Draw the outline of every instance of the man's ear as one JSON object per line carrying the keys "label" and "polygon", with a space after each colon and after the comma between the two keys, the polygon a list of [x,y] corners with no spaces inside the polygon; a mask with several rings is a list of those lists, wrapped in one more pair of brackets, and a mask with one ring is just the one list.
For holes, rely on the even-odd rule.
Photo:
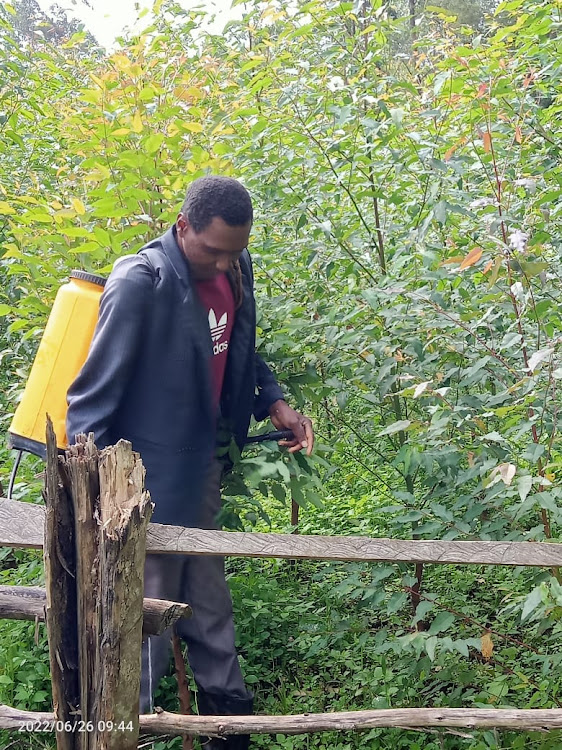
{"label": "man's ear", "polygon": [[190,226],[188,218],[184,214],[180,212],[177,217],[176,222],[176,228],[184,232]]}

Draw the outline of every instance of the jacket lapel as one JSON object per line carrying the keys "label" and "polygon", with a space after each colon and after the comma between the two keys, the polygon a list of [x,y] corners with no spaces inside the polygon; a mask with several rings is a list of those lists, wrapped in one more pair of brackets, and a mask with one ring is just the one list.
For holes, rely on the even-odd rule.
{"label": "jacket lapel", "polygon": [[163,251],[181,284],[184,290],[187,292],[191,289],[191,282],[188,262],[179,247],[177,243],[174,227],[171,227],[160,239]]}
{"label": "jacket lapel", "polygon": [[176,239],[174,227],[171,227],[160,239],[162,248],[181,286],[182,292],[182,306],[184,314],[182,317],[189,329],[189,333],[202,353],[208,358],[212,353],[212,345],[208,321],[203,308],[199,302],[196,289],[189,268],[189,264],[178,245]]}

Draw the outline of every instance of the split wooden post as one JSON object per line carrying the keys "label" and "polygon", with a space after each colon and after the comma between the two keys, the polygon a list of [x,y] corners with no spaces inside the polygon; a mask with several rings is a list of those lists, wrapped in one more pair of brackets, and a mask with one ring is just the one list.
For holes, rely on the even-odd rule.
{"label": "split wooden post", "polygon": [[78,747],[82,750],[95,750],[93,726],[97,726],[97,714],[95,703],[95,689],[98,670],[98,644],[101,636],[99,604],[99,493],[98,452],[91,435],[88,440],[85,435],[79,435],[75,445],[70,446],[65,455],[64,466],[69,478],[75,518],[76,560],[76,582],[78,609],[78,642],[80,685],[80,719],[84,728],[92,727],[92,731],[83,731],[78,734]]}
{"label": "split wooden post", "polygon": [[153,507],[149,495],[144,489],[144,469],[140,458],[125,440],[99,453],[91,436],[79,435],[76,444],[67,449],[64,464],[74,505],[76,549],[76,584],[78,607],[78,646],[80,681],[80,713],[77,736],[77,750],[136,750],[139,730],[139,696],[143,618],[144,563],[146,548],[146,532]]}
{"label": "split wooden post", "polygon": [[139,696],[143,616],[144,570],[146,551],[146,533],[153,507],[148,492],[144,490],[145,471],[139,454],[133,452],[130,442],[120,440],[117,444],[102,451],[99,463],[101,526],[100,553],[100,594],[102,638],[97,678],[99,690],[99,722],[114,726],[112,731],[98,731],[100,741],[94,750],[136,750],[139,730]]}
{"label": "split wooden post", "polygon": [[71,499],[61,479],[62,474],[52,422],[48,418],[46,436],[47,456],[44,494],[46,503],[44,553],[46,588],[46,602],[45,617],[48,635],[52,691],[56,731],[57,750],[78,750],[78,735],[64,730],[64,725],[71,726],[81,718],[79,712],[79,685],[77,639],[77,604],[75,578],[74,518]]}

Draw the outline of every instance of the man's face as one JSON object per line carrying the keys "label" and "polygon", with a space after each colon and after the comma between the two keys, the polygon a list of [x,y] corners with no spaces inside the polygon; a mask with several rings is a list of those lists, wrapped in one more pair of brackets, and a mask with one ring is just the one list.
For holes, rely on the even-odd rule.
{"label": "man's face", "polygon": [[228,271],[233,261],[237,260],[248,244],[251,227],[251,223],[241,226],[230,226],[219,217],[214,217],[209,225],[200,232],[196,233],[186,217],[180,213],[176,221],[177,239],[180,248],[189,262],[193,277],[197,280],[211,280],[221,273]]}

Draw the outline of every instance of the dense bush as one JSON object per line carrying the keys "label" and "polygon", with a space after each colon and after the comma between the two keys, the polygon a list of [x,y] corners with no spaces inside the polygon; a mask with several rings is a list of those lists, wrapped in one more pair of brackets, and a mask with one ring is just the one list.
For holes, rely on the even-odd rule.
{"label": "dense bush", "polygon": [[[505,1],[477,30],[430,9],[416,27],[399,15],[400,4],[304,1],[287,6],[257,1],[219,37],[200,31],[201,12],[186,12],[172,2],[156,2],[153,24],[112,54],[103,54],[78,33],[56,47],[37,41],[30,50],[17,43],[9,9],[0,9],[0,185],[2,424],[6,428],[56,289],[73,266],[106,273],[117,256],[133,252],[172,221],[188,181],[209,171],[237,175],[250,187],[258,210],[252,245],[260,303],[259,345],[296,403],[314,415],[321,445],[314,461],[280,456],[275,447],[247,453],[231,479],[225,518],[231,526],[287,529],[291,498],[303,507],[302,531],[445,539],[556,540],[560,533],[559,362],[561,316],[560,7],[554,0]],[[366,565],[344,566],[235,562],[232,581],[244,667],[263,712],[420,705],[549,707],[559,705],[561,589],[558,571]],[[261,747],[478,748],[557,747],[561,739],[489,732],[457,736],[382,731],[345,737],[262,738]],[[29,625],[9,625],[0,633],[0,701],[35,709],[48,695],[43,634],[34,648]],[[35,555],[7,552],[1,558],[3,580],[34,582],[41,576]],[[36,502],[38,467],[30,461],[17,492]],[[4,485],[12,459],[2,447]],[[253,495],[243,496],[237,475],[243,475]]]}

